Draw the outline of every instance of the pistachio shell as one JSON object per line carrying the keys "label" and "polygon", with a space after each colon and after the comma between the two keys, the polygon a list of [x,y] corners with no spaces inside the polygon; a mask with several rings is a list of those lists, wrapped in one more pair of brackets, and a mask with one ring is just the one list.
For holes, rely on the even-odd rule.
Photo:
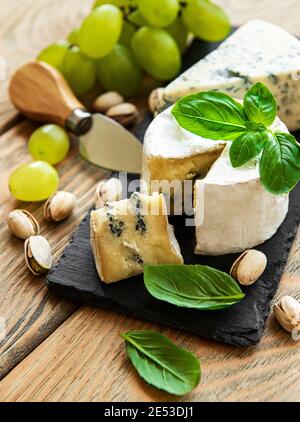
{"label": "pistachio shell", "polygon": [[106,115],[119,123],[124,126],[129,126],[133,124],[134,124],[138,117],[138,111],[135,105],[130,103],[122,103],[111,108],[107,111]]}
{"label": "pistachio shell", "polygon": [[148,105],[150,110],[152,114],[154,114],[164,106],[165,102],[163,96],[164,92],[164,88],[162,88],[160,87],[153,90],[150,94],[148,100]]}
{"label": "pistachio shell", "polygon": [[112,178],[108,180],[104,180],[99,183],[96,189],[96,208],[102,208],[105,204],[107,202],[112,202],[120,200],[122,196],[123,191],[123,187],[121,182],[118,178]]}
{"label": "pistachio shell", "polygon": [[124,99],[122,95],[117,92],[113,91],[109,91],[97,97],[95,101],[94,102],[94,107],[95,111],[97,111],[101,113],[106,113],[110,108],[120,104],[124,102]]}
{"label": "pistachio shell", "polygon": [[28,267],[33,274],[38,276],[46,272],[51,268],[53,263],[51,249],[47,240],[42,236],[30,236],[25,242],[24,248],[25,254],[25,260]]}
{"label": "pistachio shell", "polygon": [[9,213],[7,223],[8,221],[8,226],[11,232],[17,237],[25,241],[28,237],[38,234],[40,230],[38,222],[36,220],[28,211],[19,209],[15,209]]}
{"label": "pistachio shell", "polygon": [[261,252],[253,249],[254,250],[248,250],[243,253],[239,257],[234,263],[231,268],[230,273],[233,277],[243,285],[250,285],[257,281],[260,276],[262,275],[265,270],[267,263],[267,259],[265,255]]}
{"label": "pistachio shell", "polygon": [[44,216],[46,220],[50,221],[59,222],[69,217],[75,207],[76,203],[76,198],[74,194],[68,192],[62,191],[58,191],[52,195],[45,204],[44,209]]}
{"label": "pistachio shell", "polygon": [[291,332],[298,326],[300,330],[300,304],[297,300],[289,296],[285,296],[280,299],[280,301],[274,305],[274,313],[277,320],[286,331]]}

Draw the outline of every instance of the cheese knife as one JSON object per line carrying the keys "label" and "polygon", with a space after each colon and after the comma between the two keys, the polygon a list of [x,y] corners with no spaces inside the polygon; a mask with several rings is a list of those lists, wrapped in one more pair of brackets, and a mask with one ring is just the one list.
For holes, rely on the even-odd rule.
{"label": "cheese knife", "polygon": [[64,127],[69,131],[80,137],[80,152],[83,158],[94,164],[104,168],[116,171],[126,171],[132,173],[140,173],[142,160],[142,145],[134,135],[112,119],[99,113],[93,114],[89,113],[74,95],[70,87],[64,78],[57,70],[45,63],[34,61],[26,64],[17,70],[10,81],[9,92],[12,103],[21,113],[34,120],[41,122],[54,123]]}

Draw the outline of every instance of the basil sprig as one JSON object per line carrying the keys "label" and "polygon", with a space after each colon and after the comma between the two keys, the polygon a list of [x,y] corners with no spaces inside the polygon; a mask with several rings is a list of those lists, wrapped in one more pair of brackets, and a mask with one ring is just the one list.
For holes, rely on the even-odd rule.
{"label": "basil sprig", "polygon": [[146,266],[144,270],[144,280],[145,286],[151,295],[160,300],[168,302],[174,305],[201,310],[216,310],[226,308],[235,304],[242,300],[245,296],[236,282],[231,276],[223,272],[207,266],[199,265],[156,265],[152,266]]}
{"label": "basil sprig", "polygon": [[178,101],[172,109],[172,113],[179,125],[190,132],[208,139],[233,141],[230,150],[230,159],[233,167],[240,167],[262,153],[259,169],[261,182],[266,190],[276,195],[285,194],[292,190],[300,179],[300,166],[299,162],[300,146],[295,138],[288,133],[274,132],[268,127],[273,123],[276,116],[277,104],[272,92],[261,82],[257,82],[249,89],[244,98],[243,105],[236,101],[228,95],[213,91],[194,94],[184,97]]}
{"label": "basil sprig", "polygon": [[161,334],[145,330],[133,331],[120,335],[125,339],[127,353],[131,361],[138,373],[145,381],[154,386],[171,394],[179,395],[183,395],[190,392],[199,384],[201,376],[201,370],[199,361],[193,354],[185,349],[177,347],[175,344]]}

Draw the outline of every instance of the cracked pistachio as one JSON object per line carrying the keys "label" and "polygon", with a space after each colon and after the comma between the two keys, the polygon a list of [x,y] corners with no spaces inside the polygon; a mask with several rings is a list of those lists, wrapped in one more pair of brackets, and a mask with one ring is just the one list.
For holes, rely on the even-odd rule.
{"label": "cracked pistachio", "polygon": [[62,191],[58,191],[49,198],[45,204],[44,209],[44,216],[46,220],[55,222],[59,222],[69,217],[75,207],[76,203],[76,198],[74,194],[68,192]]}
{"label": "cracked pistachio", "polygon": [[123,187],[121,181],[116,178],[112,178],[108,180],[104,180],[99,183],[96,189],[96,208],[98,209],[104,207],[105,203],[108,202],[112,202],[120,200],[122,196],[123,191]]}
{"label": "cracked pistachio", "polygon": [[296,328],[300,331],[300,304],[297,300],[290,296],[283,296],[274,306],[274,313],[277,320],[280,324],[286,331],[291,332]]}
{"label": "cracked pistachio", "polygon": [[111,118],[118,122],[120,124],[126,127],[129,126],[133,125],[136,121],[138,117],[138,111],[137,107],[133,104],[129,103],[123,103],[112,107],[106,112],[106,115]]}
{"label": "cracked pistachio", "polygon": [[17,237],[25,241],[28,237],[38,234],[40,230],[38,222],[36,220],[28,211],[19,209],[15,209],[9,213],[7,221],[10,231]]}
{"label": "cracked pistachio", "polygon": [[160,87],[153,90],[150,94],[148,100],[148,105],[150,110],[152,114],[155,114],[158,110],[162,109],[165,103],[164,97],[163,96],[164,92],[164,88],[162,88]]}
{"label": "cracked pistachio", "polygon": [[47,240],[42,236],[30,236],[25,242],[24,248],[25,256],[25,260],[27,265],[30,270],[34,275],[38,276],[46,272],[51,269],[53,263],[51,249]]}
{"label": "cracked pistachio", "polygon": [[124,102],[124,99],[122,95],[117,92],[111,91],[109,91],[97,97],[93,104],[95,111],[102,113],[106,113],[110,108],[120,104]]}
{"label": "cracked pistachio", "polygon": [[230,275],[237,280],[240,284],[245,285],[250,285],[256,282],[265,270],[267,263],[267,259],[264,253],[257,250],[251,249],[253,250],[247,250],[242,254],[239,257],[232,266],[230,271]]}

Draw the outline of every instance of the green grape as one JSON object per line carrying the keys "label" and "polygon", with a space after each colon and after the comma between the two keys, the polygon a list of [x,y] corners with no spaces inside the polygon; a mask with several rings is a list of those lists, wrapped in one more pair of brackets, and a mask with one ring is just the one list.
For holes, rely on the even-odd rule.
{"label": "green grape", "polygon": [[59,177],[56,169],[46,162],[40,161],[34,161],[34,162],[20,166],[10,175],[9,182],[9,188],[13,196],[20,201],[35,202],[46,200],[57,190],[59,182]]}
{"label": "green grape", "polygon": [[130,13],[128,17],[128,21],[133,24],[141,27],[143,26],[147,26],[148,24],[146,20],[139,11],[140,10],[134,10],[134,11]]}
{"label": "green grape", "polygon": [[29,140],[29,150],[33,158],[37,160],[45,161],[53,165],[57,164],[65,158],[69,150],[70,144],[68,136],[64,129],[59,126],[53,124],[49,124],[41,127],[35,131],[34,131]]}
{"label": "green grape", "polygon": [[183,19],[177,18],[171,25],[164,29],[174,38],[181,52],[183,52],[185,49],[187,43],[188,35],[188,31],[182,20]]}
{"label": "green grape", "polygon": [[62,64],[64,60],[66,54],[70,45],[69,42],[65,41],[61,41],[50,45],[46,48],[40,52],[39,57],[38,55],[37,60],[45,62],[52,66],[58,70],[61,71]]}
{"label": "green grape", "polygon": [[124,45],[129,48],[131,48],[131,41],[133,36],[135,32],[135,28],[129,23],[124,21],[122,31],[119,41],[120,44]]}
{"label": "green grape", "polygon": [[81,51],[89,57],[95,59],[101,58],[110,53],[120,37],[122,29],[122,12],[115,6],[106,4],[95,9],[83,22],[79,32],[79,44]]}
{"label": "green grape", "polygon": [[98,75],[99,81],[105,90],[112,91],[116,91],[126,97],[130,97],[137,94],[142,82],[142,73],[138,64],[132,52],[126,47],[120,44],[116,44],[116,45],[110,54],[98,61]]}
{"label": "green grape", "polygon": [[219,41],[226,37],[230,31],[230,23],[228,18],[221,7],[205,0],[190,0],[183,9],[182,19],[189,31],[190,31],[196,36],[206,41],[213,41],[211,42]]}
{"label": "green grape", "polygon": [[165,27],[171,24],[176,18],[178,14],[179,10],[179,0],[139,0],[139,10],[148,23],[154,26],[159,27]]}
{"label": "green grape", "polygon": [[78,45],[78,40],[79,28],[76,28],[70,32],[67,38],[70,43],[70,44],[74,45]]}
{"label": "green grape", "polygon": [[118,7],[126,7],[130,6],[133,7],[137,5],[137,0],[97,0],[94,2],[93,9],[94,9],[104,4],[109,4],[114,5]]}
{"label": "green grape", "polygon": [[141,67],[154,78],[163,81],[173,79],[178,73],[181,66],[181,58],[178,46],[175,41],[169,33],[162,29],[156,28],[142,27],[134,35],[132,39],[132,49]]}
{"label": "green grape", "polygon": [[78,46],[71,46],[65,56],[62,66],[61,71],[75,93],[77,95],[81,95],[91,90],[94,86],[97,78],[96,65],[94,61],[82,54]]}

